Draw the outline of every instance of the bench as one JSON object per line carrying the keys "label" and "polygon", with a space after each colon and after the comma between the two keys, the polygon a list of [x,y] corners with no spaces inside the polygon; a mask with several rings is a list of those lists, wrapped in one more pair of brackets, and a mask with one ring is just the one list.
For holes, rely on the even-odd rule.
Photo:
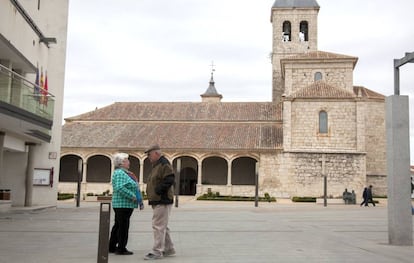
{"label": "bench", "polygon": [[346,205],[347,204],[356,204],[356,196],[354,192],[355,191],[349,192],[345,189],[345,192],[343,194],[343,199]]}

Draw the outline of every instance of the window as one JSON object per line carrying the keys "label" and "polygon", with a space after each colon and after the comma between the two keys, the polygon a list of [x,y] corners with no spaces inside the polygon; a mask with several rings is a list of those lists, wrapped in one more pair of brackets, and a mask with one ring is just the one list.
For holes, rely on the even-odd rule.
{"label": "window", "polygon": [[282,39],[284,43],[285,42],[291,41],[291,23],[288,21],[284,21],[283,24],[283,29],[282,27],[283,33]]}
{"label": "window", "polygon": [[328,133],[328,116],[326,111],[320,111],[319,114],[319,133]]}
{"label": "window", "polygon": [[322,79],[322,73],[320,72],[316,72],[314,75],[314,80],[317,81],[318,81]]}
{"label": "window", "polygon": [[299,30],[300,34],[299,32],[299,40],[302,41],[308,41],[309,36],[308,31],[308,22],[306,21],[301,21],[300,23]]}

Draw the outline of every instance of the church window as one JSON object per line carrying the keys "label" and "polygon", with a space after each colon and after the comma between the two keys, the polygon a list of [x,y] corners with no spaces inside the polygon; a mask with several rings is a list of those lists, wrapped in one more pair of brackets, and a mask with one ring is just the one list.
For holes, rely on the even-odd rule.
{"label": "church window", "polygon": [[318,81],[322,79],[322,73],[320,72],[316,72],[314,75],[314,80],[317,81]]}
{"label": "church window", "polygon": [[328,133],[328,116],[326,111],[320,111],[319,114],[319,133]]}
{"label": "church window", "polygon": [[300,22],[299,31],[299,37],[300,41],[308,41],[309,36],[308,31],[308,22],[306,21],[302,21]]}
{"label": "church window", "polygon": [[282,27],[283,33],[282,38],[283,42],[286,42],[291,41],[291,23],[288,21],[284,21],[283,24],[283,29]]}

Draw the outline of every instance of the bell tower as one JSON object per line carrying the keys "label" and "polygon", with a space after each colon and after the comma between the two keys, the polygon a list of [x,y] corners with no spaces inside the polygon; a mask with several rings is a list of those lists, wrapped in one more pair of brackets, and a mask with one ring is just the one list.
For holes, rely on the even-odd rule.
{"label": "bell tower", "polygon": [[271,21],[273,30],[272,43],[272,101],[279,102],[285,89],[281,71],[280,60],[286,57],[299,55],[311,51],[317,51],[317,17],[320,8],[316,0],[275,0],[271,10]]}

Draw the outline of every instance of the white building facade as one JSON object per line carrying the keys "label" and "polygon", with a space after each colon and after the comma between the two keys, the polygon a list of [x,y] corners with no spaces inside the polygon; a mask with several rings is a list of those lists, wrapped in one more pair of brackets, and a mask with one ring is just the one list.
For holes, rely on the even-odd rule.
{"label": "white building facade", "polygon": [[0,203],[15,206],[56,205],[60,150],[65,67],[67,34],[68,0],[38,0],[29,1],[15,0],[1,0],[0,5],[0,184],[1,198]]}

